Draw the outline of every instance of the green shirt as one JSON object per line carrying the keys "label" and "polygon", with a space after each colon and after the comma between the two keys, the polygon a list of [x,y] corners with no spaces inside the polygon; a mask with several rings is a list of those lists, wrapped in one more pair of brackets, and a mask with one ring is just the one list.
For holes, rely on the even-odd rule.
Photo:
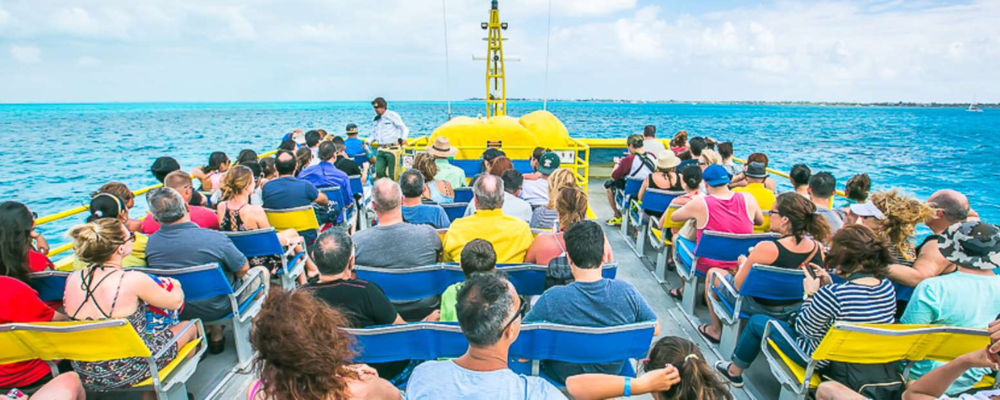
{"label": "green shirt", "polygon": [[458,293],[462,286],[463,281],[451,285],[444,291],[441,297],[440,310],[440,321],[445,322],[457,322],[457,311],[456,313],[457,297]]}
{"label": "green shirt", "polygon": [[435,160],[438,171],[434,178],[437,180],[444,180],[449,182],[453,188],[457,188],[466,186],[466,177],[463,169],[450,164],[447,159],[442,159],[439,158]]}

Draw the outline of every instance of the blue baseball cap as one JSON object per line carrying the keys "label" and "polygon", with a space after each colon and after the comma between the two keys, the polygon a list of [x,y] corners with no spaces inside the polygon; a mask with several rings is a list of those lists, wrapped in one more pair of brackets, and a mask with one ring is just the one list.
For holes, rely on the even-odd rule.
{"label": "blue baseball cap", "polygon": [[730,177],[725,168],[720,165],[709,165],[703,172],[703,180],[710,186],[714,187],[724,185],[730,183]]}

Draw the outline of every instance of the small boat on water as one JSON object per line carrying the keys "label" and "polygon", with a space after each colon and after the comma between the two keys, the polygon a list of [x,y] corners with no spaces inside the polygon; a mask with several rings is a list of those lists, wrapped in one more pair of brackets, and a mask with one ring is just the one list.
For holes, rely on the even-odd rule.
{"label": "small boat on water", "polygon": [[967,109],[964,111],[971,112],[983,112],[983,109],[979,107],[974,103],[971,103]]}

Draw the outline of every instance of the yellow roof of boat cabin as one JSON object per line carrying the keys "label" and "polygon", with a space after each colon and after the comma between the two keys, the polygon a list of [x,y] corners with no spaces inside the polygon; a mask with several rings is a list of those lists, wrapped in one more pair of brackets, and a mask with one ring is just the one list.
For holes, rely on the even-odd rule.
{"label": "yellow roof of boat cabin", "polygon": [[535,147],[557,148],[568,146],[572,143],[568,131],[563,123],[551,113],[540,110],[524,115],[518,119],[508,116],[502,116],[486,118],[477,118],[461,116],[452,119],[434,130],[429,140],[430,144],[438,137],[447,137],[451,145],[460,149],[455,159],[478,159],[489,144],[498,142],[509,159],[528,159]]}

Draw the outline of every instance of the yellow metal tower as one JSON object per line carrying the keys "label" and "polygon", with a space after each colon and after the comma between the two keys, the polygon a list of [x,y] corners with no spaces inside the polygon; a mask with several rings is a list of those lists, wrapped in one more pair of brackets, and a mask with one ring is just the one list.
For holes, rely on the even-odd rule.
{"label": "yellow metal tower", "polygon": [[500,22],[498,7],[498,0],[492,0],[489,21],[481,24],[481,28],[488,31],[487,43],[488,49],[486,60],[486,89],[487,117],[506,115],[506,97],[505,72],[501,31],[506,30],[509,25],[505,22]]}

